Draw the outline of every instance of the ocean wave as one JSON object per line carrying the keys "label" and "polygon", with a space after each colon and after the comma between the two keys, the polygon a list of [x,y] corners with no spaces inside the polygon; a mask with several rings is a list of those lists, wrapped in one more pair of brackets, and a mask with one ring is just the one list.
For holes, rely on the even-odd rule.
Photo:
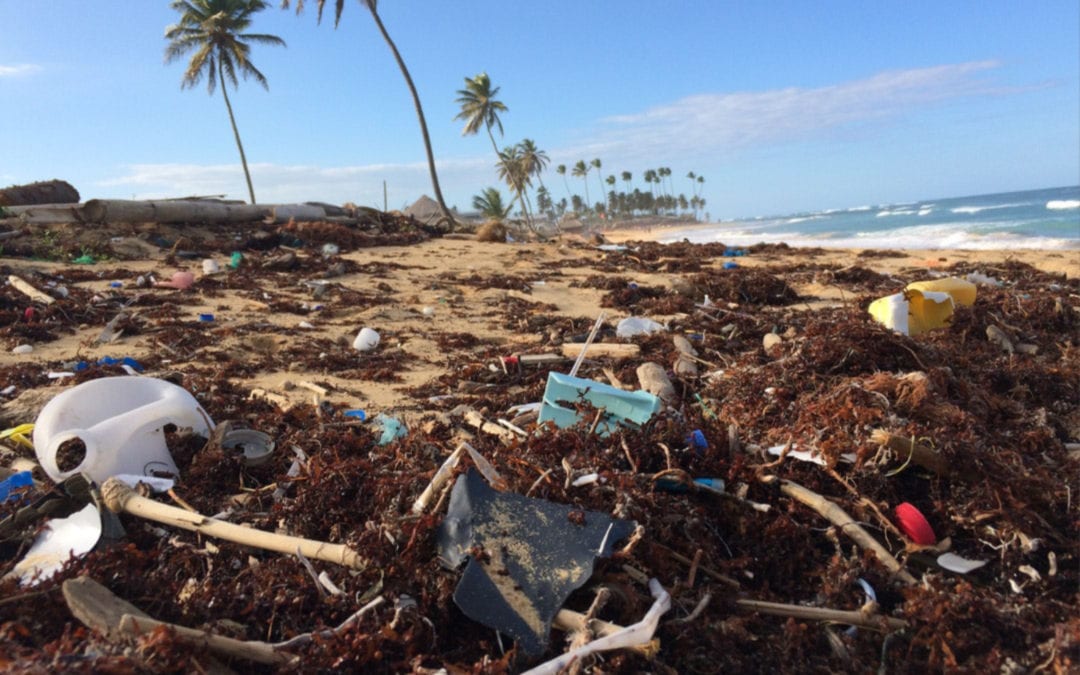
{"label": "ocean wave", "polygon": [[918,212],[918,216],[925,216],[929,214],[933,211],[933,208],[926,207],[922,207]]}
{"label": "ocean wave", "polygon": [[1030,205],[1025,203],[1010,203],[1008,204],[1001,204],[981,206],[963,206],[950,209],[950,212],[958,214],[974,214],[989,210],[995,210],[1020,207]]}
{"label": "ocean wave", "polygon": [[786,224],[793,224],[806,221],[819,220],[826,217],[823,215],[813,215],[809,216],[801,216],[787,219],[783,222]]}
{"label": "ocean wave", "polygon": [[883,210],[877,213],[875,217],[881,217],[901,215],[915,215],[916,211],[908,209],[899,209],[897,210]]}
{"label": "ocean wave", "polygon": [[1061,210],[1076,209],[1080,208],[1080,200],[1051,200],[1046,203],[1045,208],[1051,210]]}

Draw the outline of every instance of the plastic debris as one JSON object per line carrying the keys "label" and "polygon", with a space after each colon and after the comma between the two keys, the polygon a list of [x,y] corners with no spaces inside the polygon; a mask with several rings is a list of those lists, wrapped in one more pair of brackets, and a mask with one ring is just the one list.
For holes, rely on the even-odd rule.
{"label": "plastic debris", "polygon": [[628,424],[639,425],[648,421],[661,407],[661,400],[652,394],[642,391],[629,392],[596,381],[569,376],[550,371],[538,418],[539,423],[550,421],[560,428],[567,428],[582,421],[581,415],[574,406],[582,400],[603,411],[596,430],[603,436],[608,435],[616,424]]}
{"label": "plastic debris", "polygon": [[405,424],[399,419],[395,417],[379,413],[373,418],[372,422],[373,426],[382,431],[377,441],[378,445],[386,445],[398,439],[407,435],[408,430]]}
{"label": "plastic debris", "polygon": [[32,433],[34,429],[34,423],[26,423],[7,429],[0,431],[0,440],[10,440],[27,449],[34,450],[34,445],[27,435]]}
{"label": "plastic debris", "polygon": [[[541,654],[547,645],[552,620],[570,594],[591,577],[595,558],[610,556],[616,543],[631,535],[635,527],[634,522],[614,519],[605,514],[509,493],[500,493],[488,486],[476,471],[470,470],[457,480],[451,494],[448,513],[438,532],[439,556],[445,565],[455,568],[468,561],[454,594],[454,602],[471,619],[516,639],[525,655]],[[473,557],[474,546],[484,551],[483,557]]]}
{"label": "plastic debris", "polygon": [[629,317],[622,320],[617,324],[616,331],[617,338],[628,338],[640,335],[646,335],[667,330],[665,326],[651,319],[640,317]]}
{"label": "plastic debris", "polygon": [[362,422],[366,420],[366,412],[361,409],[351,409],[343,412],[342,415],[347,418],[355,419]]}
{"label": "plastic debris", "polygon": [[910,283],[903,292],[880,298],[871,303],[868,310],[872,317],[887,327],[906,335],[913,336],[946,326],[951,320],[955,305],[969,306],[975,303],[976,285],[962,279],[948,278]]}
{"label": "plastic debris", "polygon": [[734,262],[726,262],[721,266],[725,270],[730,270],[739,268],[738,264]]}
{"label": "plastic debris", "polygon": [[23,586],[46,580],[54,575],[72,557],[78,558],[93,549],[102,536],[102,523],[98,508],[93,504],[88,504],[80,510],[65,518],[54,519],[49,522],[22,559],[15,566],[11,573],[19,577]]}
{"label": "plastic debris", "polygon": [[376,348],[380,341],[380,336],[378,332],[368,327],[364,327],[359,332],[353,342],[354,349],[361,351],[370,351]]}
{"label": "plastic debris", "polygon": [[28,344],[20,344],[12,349],[11,352],[14,354],[28,354],[34,352],[33,346]]}
{"label": "plastic debris", "polygon": [[241,266],[243,259],[242,253],[238,252],[233,252],[230,257],[230,260],[227,266],[232,269],[237,269]]}
{"label": "plastic debris", "polygon": [[[818,454],[809,451],[797,450],[793,447],[787,451],[786,456],[798,460],[817,464],[821,466],[827,466],[827,462]],[[778,457],[784,454],[784,451],[787,445],[777,445],[770,447],[765,451],[769,454]],[[839,457],[840,460],[848,463],[854,463],[858,457],[853,453],[842,453]]]}
{"label": "plastic debris", "polygon": [[914,505],[904,502],[896,506],[894,512],[897,519],[899,528],[916,544],[924,546],[932,546],[937,542],[937,538],[929,523],[920,511]]}
{"label": "plastic debris", "polygon": [[193,273],[186,271],[176,271],[171,277],[169,281],[157,282],[155,285],[159,287],[172,288],[183,290],[190,288],[194,283],[195,279]]}
{"label": "plastic debris", "polygon": [[973,560],[967,559],[950,552],[941,555],[936,560],[937,565],[942,568],[960,574],[967,574],[986,565],[988,561],[984,560]]}
{"label": "plastic debris", "polygon": [[245,464],[250,467],[263,465],[271,459],[276,444],[268,434],[253,429],[230,429],[221,440],[221,445],[223,449],[242,452]]}
{"label": "plastic debris", "polygon": [[137,488],[141,484],[145,485],[151,489],[154,493],[163,493],[175,487],[176,481],[172,479],[159,477],[129,474],[115,474],[114,478],[121,481],[132,488]]}
{"label": "plastic debris", "polygon": [[13,474],[0,482],[0,503],[15,500],[19,500],[23,499],[28,491],[24,488],[32,488],[34,484],[32,471],[22,471]]}
{"label": "plastic debris", "polygon": [[221,271],[220,264],[216,260],[208,258],[202,261],[202,265],[203,273],[207,275],[217,274]]}

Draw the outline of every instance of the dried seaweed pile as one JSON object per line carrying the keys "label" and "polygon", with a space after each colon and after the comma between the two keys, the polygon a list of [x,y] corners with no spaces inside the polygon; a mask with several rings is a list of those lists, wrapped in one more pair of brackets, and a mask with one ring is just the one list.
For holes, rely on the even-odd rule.
{"label": "dried seaweed pile", "polygon": [[[581,404],[582,426],[562,430],[516,418],[528,436],[485,433],[460,417],[464,403],[488,419],[512,419],[511,406],[542,399],[548,369],[505,358],[507,348],[458,333],[432,335],[459,367],[411,393],[423,414],[400,440],[379,446],[377,428],[342,416],[333,405],[300,405],[286,411],[250,397],[232,378],[297,360],[315,371],[343,369],[360,384],[390,378],[410,365],[392,351],[372,355],[361,368],[347,357],[349,346],[329,341],[298,351],[273,347],[190,363],[173,375],[217,421],[228,420],[271,434],[279,449],[270,463],[255,467],[199,437],[171,436],[170,447],[182,473],[177,493],[203,515],[229,510],[230,521],[351,546],[366,562],[356,570],[313,561],[344,593],[328,594],[296,556],[266,553],[125,517],[126,539],[73,562],[58,576],[30,591],[9,580],[0,585],[0,664],[30,670],[191,672],[205,669],[206,657],[161,628],[127,644],[110,642],[73,620],[58,589],[63,580],[88,575],[157,619],[233,637],[274,643],[339,624],[376,596],[386,601],[347,629],[291,650],[303,660],[280,670],[505,672],[529,666],[509,641],[463,616],[451,599],[461,572],[440,566],[435,549],[444,501],[417,516],[410,508],[446,457],[465,439],[498,470],[508,491],[631,519],[645,535],[598,564],[589,584],[569,597],[568,608],[587,613],[601,589],[607,599],[595,617],[625,626],[637,622],[651,603],[642,579],[654,577],[670,590],[674,605],[659,626],[659,653],[611,652],[593,665],[602,672],[922,672],[932,668],[983,672],[1075,669],[1080,632],[1076,609],[1080,565],[1075,498],[1080,432],[1080,285],[1015,263],[989,270],[1002,285],[980,288],[975,307],[959,308],[950,327],[912,339],[889,331],[866,316],[869,301],[916,278],[883,278],[866,268],[832,269],[813,263],[719,270],[724,247],[644,244],[596,263],[602,274],[581,284],[606,290],[605,305],[641,315],[678,311],[668,327],[696,346],[699,375],[672,376],[677,400],[645,425],[603,437],[589,430],[595,411]],[[26,320],[24,299],[0,293],[5,342],[104,323],[114,315],[99,300],[74,294]],[[545,306],[513,296],[485,308],[487,321],[522,332],[521,345],[534,346],[587,331],[587,322],[553,318]],[[586,360],[579,376],[636,385],[636,367],[649,360],[670,367],[678,356],[669,332],[636,338],[642,354],[632,361]],[[130,335],[153,330],[172,353],[200,354],[206,333],[176,310],[182,294],[149,319],[124,327]],[[816,493],[847,513],[914,577],[911,584],[823,516],[790,496],[793,483]],[[808,312],[785,280],[789,273],[822,276],[851,292],[848,306]],[[748,600],[867,612],[867,625],[858,628],[749,611]],[[254,264],[227,283],[288,312],[287,274]],[[904,501],[918,507],[944,543],[938,551],[909,543],[892,522],[892,509]],[[940,569],[934,561],[945,549],[988,564],[966,576]],[[672,273],[677,294],[628,282],[633,272]],[[518,290],[529,280],[510,276],[483,280],[472,275],[443,281]],[[2,381],[27,388],[46,385],[45,375],[7,368]],[[992,325],[1029,349],[1009,352],[986,336]],[[341,287],[355,305],[392,301],[394,291],[366,295]],[[303,274],[319,274],[335,261],[301,255]],[[76,375],[80,380],[117,374],[114,366],[94,366]],[[694,478],[723,479],[723,494],[697,487]],[[17,540],[0,544],[6,566],[21,550]],[[860,578],[876,589],[877,607],[867,606]],[[906,622],[903,630],[886,629],[884,616]],[[291,476],[296,447],[308,458]],[[799,461],[792,451],[811,452],[822,462]],[[574,480],[593,472],[599,480],[574,487]],[[548,657],[565,650],[556,632]],[[912,461],[916,444],[933,460]],[[554,271],[573,268],[564,260],[549,263]]]}

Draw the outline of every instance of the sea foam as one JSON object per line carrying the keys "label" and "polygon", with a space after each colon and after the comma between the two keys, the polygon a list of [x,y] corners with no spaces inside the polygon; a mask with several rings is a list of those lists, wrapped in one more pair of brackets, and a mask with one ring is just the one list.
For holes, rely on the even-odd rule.
{"label": "sea foam", "polygon": [[1047,202],[1045,207],[1050,210],[1061,210],[1076,209],[1080,208],[1080,200],[1052,200]]}

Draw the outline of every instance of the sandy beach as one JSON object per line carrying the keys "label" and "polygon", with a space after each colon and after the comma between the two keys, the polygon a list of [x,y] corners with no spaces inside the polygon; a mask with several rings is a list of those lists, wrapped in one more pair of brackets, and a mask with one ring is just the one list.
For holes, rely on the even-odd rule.
{"label": "sandy beach", "polygon": [[[645,528],[645,539],[613,561],[598,561],[594,581],[632,593],[602,615],[625,626],[638,620],[649,595],[638,575],[658,577],[677,599],[669,619],[685,619],[703,602],[695,620],[662,622],[653,662],[634,651],[615,652],[607,664],[616,670],[693,670],[719,653],[743,654],[762,667],[779,667],[791,655],[836,670],[857,670],[879,663],[882,646],[871,630],[849,639],[847,661],[830,648],[825,623],[748,613],[708,595],[847,609],[861,605],[853,579],[867,577],[878,590],[881,613],[914,629],[897,634],[889,658],[903,668],[985,665],[987,649],[1009,631],[1034,632],[1029,646],[997,648],[1032,665],[1056,654],[1055,636],[1078,628],[1069,611],[1078,555],[1066,507],[1080,434],[1075,355],[1080,271],[1075,251],[872,251],[754,247],[728,258],[720,245],[657,244],[659,229],[604,232],[617,246],[598,246],[578,236],[511,244],[385,232],[361,236],[343,226],[261,227],[262,231],[141,228],[97,233],[102,246],[92,265],[4,256],[3,272],[56,299],[45,301],[7,284],[0,372],[5,429],[33,421],[39,409],[61,391],[87,380],[124,374],[119,366],[98,365],[103,357],[134,359],[151,377],[166,377],[193,393],[213,419],[269,432],[280,450],[266,467],[248,468],[202,442],[172,448],[181,474],[177,493],[203,514],[229,511],[234,521],[355,547],[372,563],[348,574],[333,564],[315,563],[352,596],[390,600],[357,630],[301,649],[280,671],[317,667],[478,668],[499,651],[491,630],[460,613],[451,597],[460,573],[436,565],[436,544],[450,486],[435,510],[417,519],[408,508],[455,446],[466,440],[499,471],[504,490],[630,518]],[[87,575],[161,620],[218,632],[226,619],[235,638],[276,641],[342,621],[359,608],[351,601],[324,598],[295,557],[259,553],[220,541],[207,550],[197,535],[152,529],[125,514],[128,543],[87,554],[42,587],[56,590],[64,580]],[[570,372],[563,345],[583,340],[604,312],[596,353],[583,361],[580,377],[634,390],[644,363],[656,362],[674,383],[656,420],[601,440],[588,427],[544,429],[512,406],[542,401],[547,372]],[[910,281],[974,274],[991,280],[946,328],[918,337],[896,336],[865,313],[870,300],[901,291]],[[28,627],[32,634],[0,650],[1,657],[45,664],[72,620],[58,590],[0,606],[0,620]],[[766,481],[782,479],[822,494],[846,509],[892,552],[862,555],[838,528]],[[85,636],[99,653],[98,665],[166,663],[169,669],[190,670],[201,657],[166,636],[134,656],[122,656],[125,642]],[[990,634],[971,626],[968,602],[1006,607],[1022,565],[1039,569],[1043,584],[1027,615],[1002,612]],[[895,527],[891,509],[906,501],[919,506],[940,538],[933,546],[914,545]],[[660,475],[722,478],[730,487],[726,498],[655,490]],[[880,439],[927,439],[940,461],[909,469]],[[976,587],[932,563],[945,550],[990,563]],[[404,421],[407,435],[383,447],[374,428],[343,415],[355,409]],[[619,340],[612,329],[629,316],[647,317],[668,327],[664,333]],[[414,621],[386,632],[402,596],[420,601]],[[787,445],[821,457],[828,467],[765,453]],[[352,343],[364,326],[381,336],[375,349],[359,352]],[[192,273],[190,289],[154,286],[178,272]],[[697,355],[680,360],[671,336],[686,337]],[[1009,335],[1009,351],[987,338],[989,325]],[[584,613],[592,595],[582,590],[568,604]],[[997,553],[978,543],[990,536],[1007,538]],[[686,440],[693,429],[706,441],[696,453]],[[1024,537],[1047,542],[1035,553],[1021,546]],[[166,235],[165,247],[147,244],[150,230]],[[5,550],[7,570],[18,560],[19,544]],[[574,487],[573,480],[594,472],[599,482]],[[563,650],[560,637],[545,648],[548,658]],[[293,475],[294,450],[309,458]],[[620,345],[633,356],[603,356]],[[34,455],[14,445],[7,457]],[[950,658],[937,637],[948,632]],[[208,258],[222,271],[203,273]],[[4,593],[22,594],[10,579]],[[785,657],[767,645],[787,644]],[[792,641],[792,625],[807,637]]]}

